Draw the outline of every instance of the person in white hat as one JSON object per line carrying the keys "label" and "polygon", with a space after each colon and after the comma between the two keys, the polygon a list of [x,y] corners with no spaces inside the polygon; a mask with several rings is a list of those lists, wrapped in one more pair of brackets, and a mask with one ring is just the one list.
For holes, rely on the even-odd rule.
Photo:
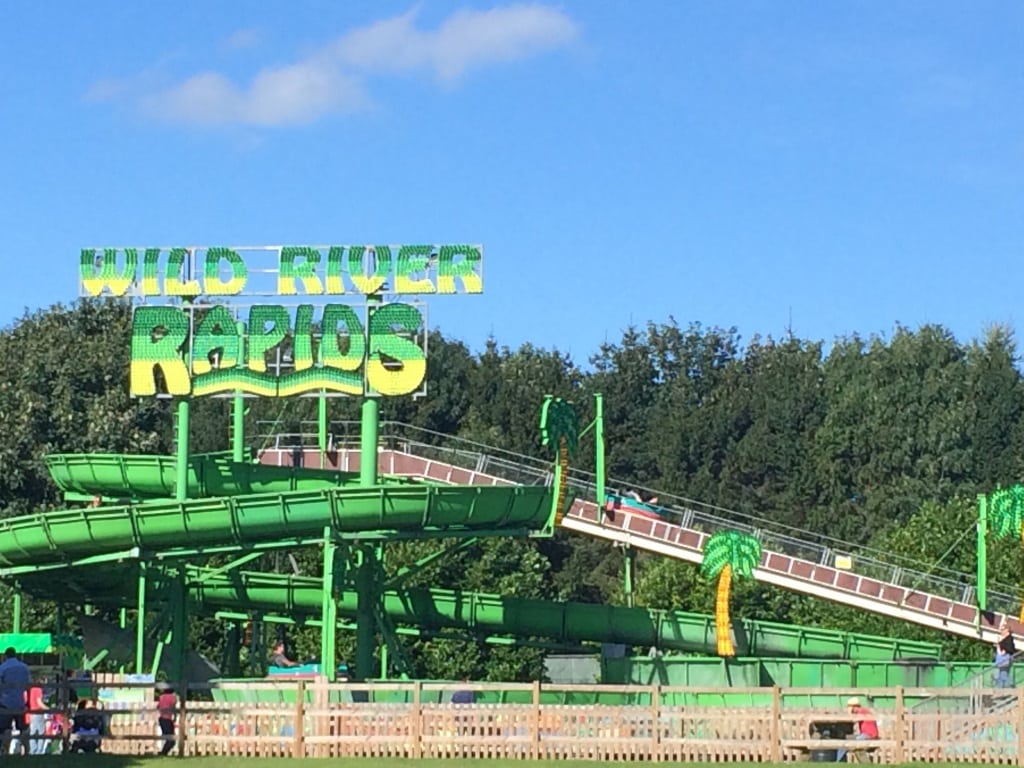
{"label": "person in white hat", "polygon": [[[874,740],[879,738],[879,731],[877,722],[871,716],[871,711],[862,706],[859,697],[850,697],[847,701],[847,708],[850,714],[860,717],[856,722],[856,732],[854,736],[855,740]],[[840,749],[837,752],[837,762],[843,762],[846,757],[848,750]]]}

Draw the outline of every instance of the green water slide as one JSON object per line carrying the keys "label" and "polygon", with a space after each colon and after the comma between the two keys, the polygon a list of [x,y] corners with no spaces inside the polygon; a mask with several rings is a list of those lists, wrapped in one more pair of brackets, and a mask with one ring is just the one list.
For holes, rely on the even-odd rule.
{"label": "green water slide", "polygon": [[[576,644],[591,641],[705,653],[715,649],[715,624],[713,615],[574,602],[558,602],[438,589],[407,588],[383,592],[384,610],[392,621],[426,629],[464,629],[482,633],[548,638],[558,643]],[[940,646],[936,644],[751,620],[733,621],[739,655],[878,660],[938,657]],[[274,612],[289,616],[312,616],[321,612],[321,579],[242,571],[227,575],[196,567],[190,574],[190,595],[199,604],[211,609]],[[355,617],[358,609],[356,592],[347,591],[336,594],[339,616]]]}
{"label": "green water slide", "polygon": [[[362,538],[393,535],[467,537],[485,531],[518,535],[543,529],[551,521],[552,489],[539,486],[438,486],[403,478],[382,477],[376,486],[361,486],[355,473],[237,463],[220,454],[190,458],[188,477],[190,500],[168,501],[175,484],[175,460],[162,456],[74,455],[50,456],[47,463],[58,486],[72,496],[98,495],[119,501],[111,505],[48,512],[0,520],[0,575],[17,577],[27,590],[49,595],[56,570],[103,595],[123,598],[121,604],[132,604],[139,560],[166,562],[214,552],[247,551],[321,541],[325,529]],[[392,622],[426,628],[453,628],[524,637],[547,637],[565,643],[591,641],[708,652],[714,649],[713,618],[704,615],[575,603],[561,603],[432,589],[385,591],[382,607]],[[938,657],[939,645],[764,622],[735,621],[737,644],[744,654],[879,659]],[[188,588],[198,604],[212,610],[249,610],[316,615],[323,609],[323,580],[234,571],[227,574],[191,568]],[[355,592],[339,593],[338,614],[353,617],[359,612]]]}

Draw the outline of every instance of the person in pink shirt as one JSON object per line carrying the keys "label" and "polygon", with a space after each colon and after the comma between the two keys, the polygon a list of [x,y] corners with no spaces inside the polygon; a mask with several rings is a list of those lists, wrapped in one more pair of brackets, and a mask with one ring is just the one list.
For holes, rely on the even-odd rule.
{"label": "person in pink shirt", "polygon": [[178,701],[173,689],[169,686],[165,686],[158,698],[157,706],[158,712],[158,724],[164,740],[164,745],[160,752],[161,755],[169,755],[176,743],[174,738],[175,730],[175,721],[178,705]]}

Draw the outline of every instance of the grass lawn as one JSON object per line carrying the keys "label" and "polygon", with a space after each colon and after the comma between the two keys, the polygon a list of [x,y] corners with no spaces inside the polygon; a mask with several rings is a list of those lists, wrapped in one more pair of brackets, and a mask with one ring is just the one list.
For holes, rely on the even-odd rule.
{"label": "grass lawn", "polygon": [[[300,758],[200,757],[177,758],[173,757],[145,756],[138,757],[114,755],[53,755],[31,758],[26,768],[133,768],[137,766],[172,765],[176,763],[187,763],[188,768],[240,768],[256,763],[262,766],[269,766],[273,763],[282,768],[312,768],[330,765],[334,768],[442,768],[541,768],[605,768],[616,763],[608,762],[552,760],[542,761],[490,759],[484,760],[440,759],[423,759],[419,760],[388,758]],[[660,763],[667,768],[689,766],[707,768],[706,763]],[[904,768],[911,766],[941,765],[945,768],[957,768],[957,763],[921,764],[904,764]],[[760,763],[757,768],[769,768],[770,764]],[[787,763],[784,768],[792,768],[793,763]]]}

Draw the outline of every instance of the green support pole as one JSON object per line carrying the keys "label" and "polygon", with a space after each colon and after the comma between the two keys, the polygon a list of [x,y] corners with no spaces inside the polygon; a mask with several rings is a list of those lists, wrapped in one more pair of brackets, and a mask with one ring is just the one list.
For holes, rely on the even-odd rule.
{"label": "green support pole", "polygon": [[337,555],[338,545],[334,540],[331,528],[325,528],[323,545],[324,555],[322,584],[321,647],[320,655],[322,671],[330,682],[335,682],[337,669],[336,646],[337,607],[334,597],[338,560]]}
{"label": "green support pole", "polygon": [[171,679],[177,681],[184,680],[188,642],[188,593],[184,571],[180,571],[176,574],[172,587],[173,606],[171,648]]}
{"label": "green support pole", "polygon": [[363,400],[362,411],[360,449],[360,485],[365,486],[373,486],[377,484],[377,471],[378,461],[377,457],[379,422],[379,407],[376,399],[367,397]]}
{"label": "green support pole", "polygon": [[13,607],[13,619],[12,624],[14,633],[21,633],[22,613],[22,596],[19,590],[14,592]]}
{"label": "green support pole", "polygon": [[[119,628],[123,630],[128,627],[127,614],[127,607],[121,607],[119,611]],[[119,674],[125,674],[126,668],[123,662],[119,667]]]}
{"label": "green support pole", "polygon": [[374,602],[377,598],[375,586],[376,566],[376,547],[362,543],[355,548],[356,560],[357,618],[355,676],[360,681],[369,679],[373,676],[376,629]]}
{"label": "green support pole", "polygon": [[979,494],[978,501],[977,546],[977,587],[976,592],[980,618],[980,612],[987,610],[987,499],[985,495]]}
{"label": "green support pole", "polygon": [[137,599],[136,644],[135,673],[140,675],[145,672],[144,660],[145,648],[145,627],[146,605],[146,569],[144,564],[140,564],[140,572],[137,585]]}
{"label": "green support pole", "polygon": [[595,392],[595,466],[597,490],[597,495],[596,499],[599,509],[603,509],[606,501],[606,482],[605,449],[603,422],[603,395]]}
{"label": "green support pole", "polygon": [[177,417],[176,475],[175,496],[176,501],[185,501],[188,497],[188,471],[189,449],[189,424],[190,402],[187,398],[183,398],[178,402]]}
{"label": "green support pole", "polygon": [[325,393],[321,392],[318,399],[318,447],[320,458],[320,468],[323,469],[326,465],[327,439],[327,399]]}
{"label": "green support pole", "polygon": [[624,545],[624,595],[626,606],[631,608],[634,607],[634,598],[633,593],[635,569],[635,560],[636,554],[634,549],[628,543]]}
{"label": "green support pole", "polygon": [[[236,390],[233,397],[232,450],[232,457],[234,462],[242,462],[244,458],[244,433],[245,399],[240,390]],[[245,323],[237,322],[236,329],[239,339],[245,340]],[[244,349],[239,349],[239,357],[244,359]],[[239,343],[244,344],[244,341]]]}

